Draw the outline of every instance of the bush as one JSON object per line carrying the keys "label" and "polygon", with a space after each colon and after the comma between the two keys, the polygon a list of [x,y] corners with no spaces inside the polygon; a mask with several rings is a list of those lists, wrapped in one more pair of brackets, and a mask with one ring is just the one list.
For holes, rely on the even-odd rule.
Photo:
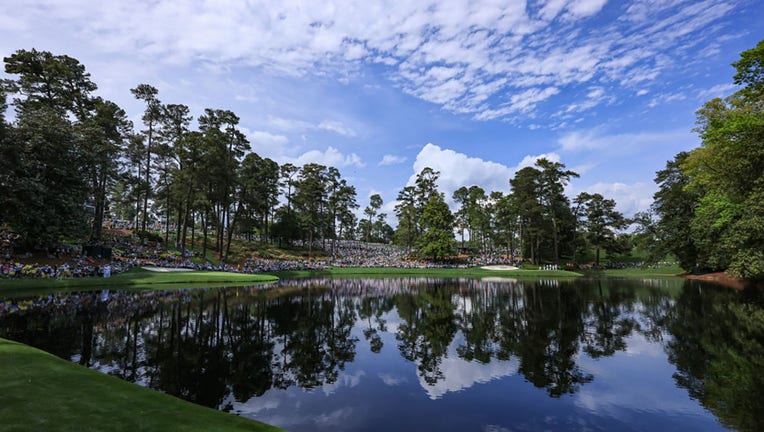
{"label": "bush", "polygon": [[145,240],[151,242],[156,242],[161,243],[163,242],[163,238],[161,235],[154,232],[139,230],[135,232],[137,233],[136,234],[141,240]]}

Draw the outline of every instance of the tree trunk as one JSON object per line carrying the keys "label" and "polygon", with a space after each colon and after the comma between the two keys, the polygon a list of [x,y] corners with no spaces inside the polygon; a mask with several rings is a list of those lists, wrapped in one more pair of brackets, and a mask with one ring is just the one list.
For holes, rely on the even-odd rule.
{"label": "tree trunk", "polygon": [[208,236],[208,232],[207,221],[209,217],[209,209],[207,208],[202,216],[202,223],[203,235],[202,258],[206,261],[207,244]]}
{"label": "tree trunk", "polygon": [[153,122],[149,122],[149,127],[147,145],[147,151],[145,179],[146,188],[146,192],[144,196],[143,210],[142,229],[145,232],[147,228],[147,208],[148,198],[150,187],[150,174],[151,152],[151,148],[153,136]]}
{"label": "tree trunk", "polygon": [[557,225],[556,218],[553,214],[552,218],[553,228],[553,232],[554,254],[554,264],[559,265],[558,241],[558,230]]}
{"label": "tree trunk", "polygon": [[183,215],[183,203],[178,203],[177,210],[176,236],[175,244],[177,248],[184,249],[184,245],[181,244],[182,234],[181,236],[184,223]]}
{"label": "tree trunk", "polygon": [[170,193],[168,181],[167,177],[167,173],[165,173],[165,185],[167,194],[166,195],[166,214],[165,221],[166,225],[165,230],[165,247],[166,249],[168,244],[169,238],[169,231],[170,211],[171,207],[170,206]]}
{"label": "tree trunk", "polygon": [[241,210],[241,203],[239,203],[233,217],[233,221],[229,225],[228,230],[227,243],[225,253],[225,259],[227,262],[230,252],[230,250],[234,229]]}
{"label": "tree trunk", "polygon": [[195,211],[191,211],[191,245],[192,251],[195,247],[195,215],[196,215]]}

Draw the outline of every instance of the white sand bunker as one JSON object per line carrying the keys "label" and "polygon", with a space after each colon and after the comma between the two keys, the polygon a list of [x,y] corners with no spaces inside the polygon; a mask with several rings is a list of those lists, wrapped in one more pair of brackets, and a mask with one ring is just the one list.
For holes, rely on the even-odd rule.
{"label": "white sand bunker", "polygon": [[506,265],[491,265],[489,266],[485,266],[481,267],[482,269],[491,270],[497,270],[506,271],[519,270],[519,268],[514,266]]}
{"label": "white sand bunker", "polygon": [[185,272],[192,271],[192,269],[182,268],[174,268],[154,267],[141,267],[145,270],[156,272]]}

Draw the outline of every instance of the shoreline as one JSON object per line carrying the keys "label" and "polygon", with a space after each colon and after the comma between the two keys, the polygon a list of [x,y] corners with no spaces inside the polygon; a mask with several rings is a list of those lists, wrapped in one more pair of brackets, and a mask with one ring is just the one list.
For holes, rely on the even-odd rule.
{"label": "shoreline", "polygon": [[689,273],[680,274],[679,277],[690,280],[695,280],[714,283],[727,287],[742,290],[751,285],[753,283],[743,279],[735,278],[728,275],[724,272],[714,272],[712,273],[707,273],[698,275]]}

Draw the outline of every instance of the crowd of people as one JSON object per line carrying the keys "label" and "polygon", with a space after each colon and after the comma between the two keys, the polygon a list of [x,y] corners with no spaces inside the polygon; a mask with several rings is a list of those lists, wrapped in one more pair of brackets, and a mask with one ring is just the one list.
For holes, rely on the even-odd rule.
{"label": "crowd of people", "polygon": [[[34,263],[31,254],[13,256],[6,247],[0,261],[0,278],[67,278],[105,276],[123,272],[133,267],[156,267],[255,273],[307,270],[321,270],[332,267],[349,268],[465,268],[499,264],[518,264],[518,256],[509,257],[505,254],[490,254],[474,255],[450,262],[435,262],[412,259],[410,252],[407,248],[389,244],[369,243],[359,241],[341,240],[326,245],[325,253],[319,259],[277,259],[252,256],[238,263],[215,264],[202,261],[193,250],[177,251],[167,250],[160,241],[147,241],[130,235],[128,231],[117,234],[117,230],[108,230],[111,234],[97,244],[58,245],[47,249],[47,260],[43,263]],[[86,251],[93,247],[108,251],[107,257],[95,258],[87,256]],[[543,270],[558,270],[558,265],[545,265]],[[112,221],[113,226],[121,226],[119,221]]]}

